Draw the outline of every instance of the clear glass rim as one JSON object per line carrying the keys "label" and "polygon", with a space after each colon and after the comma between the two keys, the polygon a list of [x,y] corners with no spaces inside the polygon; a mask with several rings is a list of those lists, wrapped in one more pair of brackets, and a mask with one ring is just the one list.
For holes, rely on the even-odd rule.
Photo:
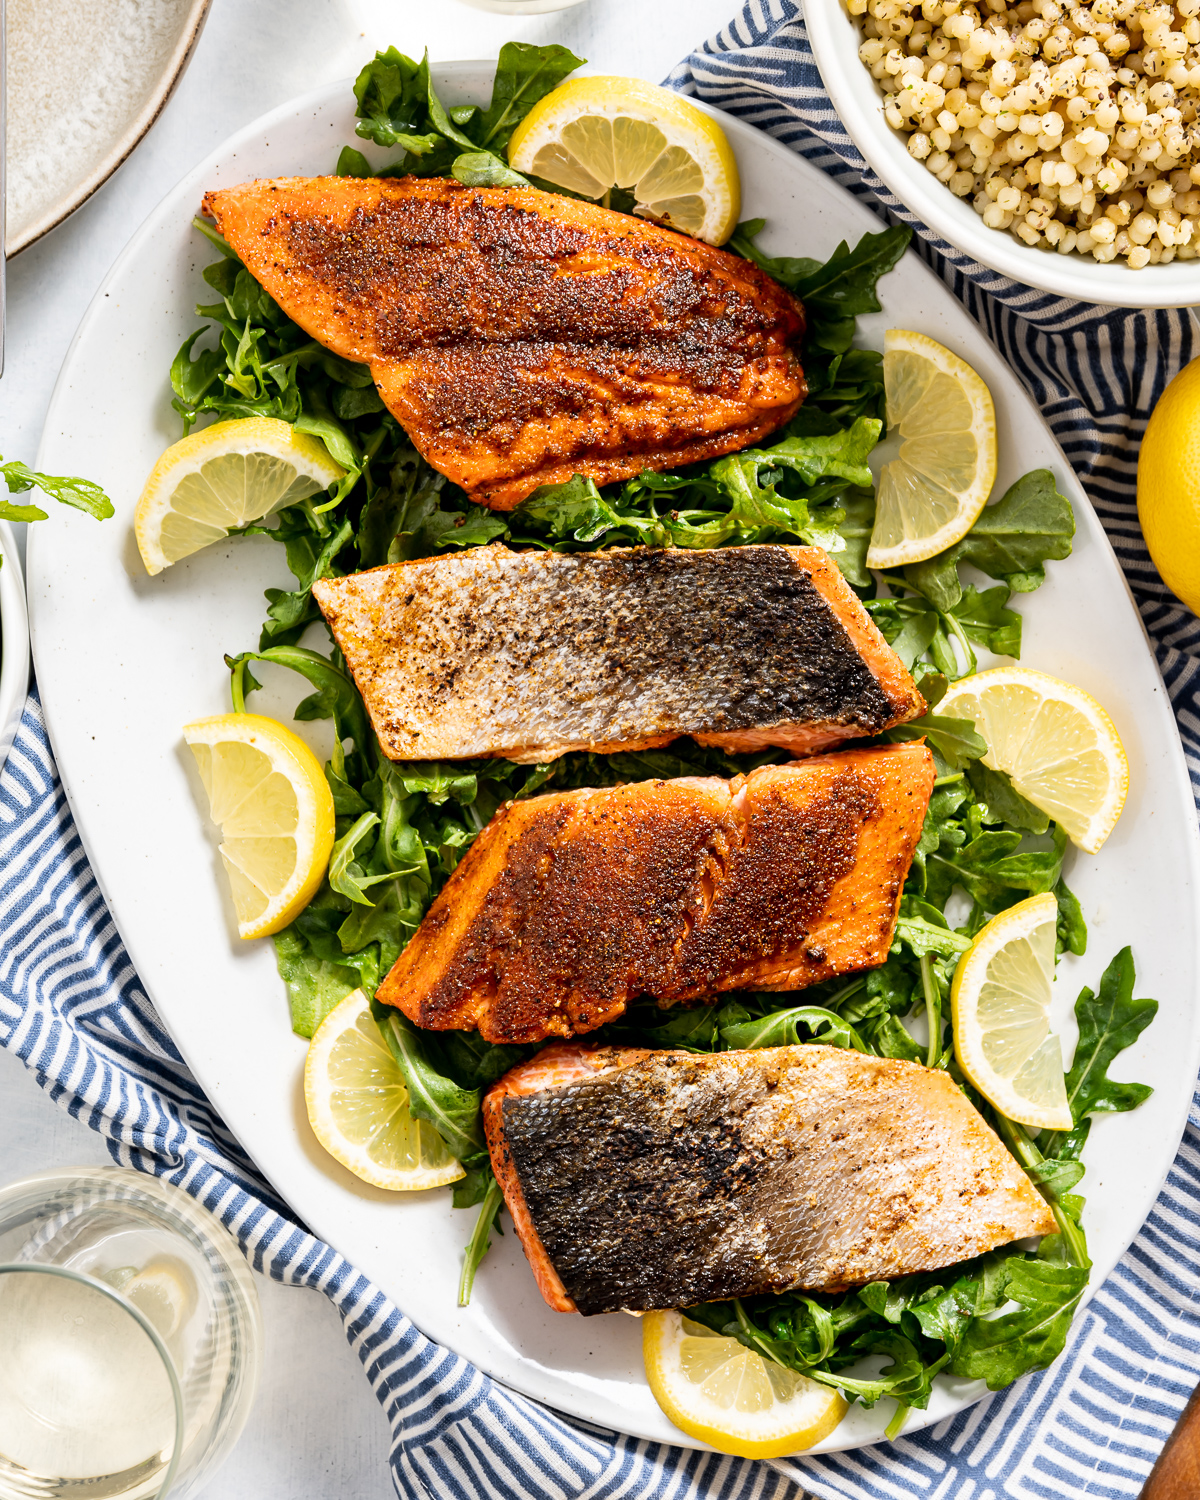
{"label": "clear glass rim", "polygon": [[17,1273],[56,1276],[85,1286],[109,1299],[131,1317],[147,1336],[155,1349],[167,1374],[172,1394],[175,1418],[175,1437],[171,1456],[164,1479],[156,1494],[155,1500],[166,1500],[177,1474],[182,1455],[186,1429],[182,1389],[173,1361],[162,1337],[145,1314],[134,1304],[114,1288],[100,1279],[67,1267],[41,1262],[0,1262],[0,1276]]}

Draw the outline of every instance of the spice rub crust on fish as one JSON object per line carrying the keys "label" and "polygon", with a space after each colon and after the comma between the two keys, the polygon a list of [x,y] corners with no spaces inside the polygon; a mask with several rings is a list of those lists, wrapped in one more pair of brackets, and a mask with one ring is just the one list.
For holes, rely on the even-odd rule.
{"label": "spice rub crust on fish", "polygon": [[892,939],[900,896],[920,833],[935,774],[931,754],[922,743],[857,749],[759,770],[729,782],[716,778],[686,778],[550,794],[504,805],[475,841],[376,994],[426,1029],[477,1029],[489,1041],[526,1043],[584,1033],[618,1017],[629,1002],[645,994],[663,1004],[707,1000],[730,988],[795,989],[884,961]]}
{"label": "spice rub crust on fish", "polygon": [[560,1312],[643,1311],[794,1289],[829,1292],[954,1264],[1025,1236],[1052,1233],[1055,1222],[1043,1198],[947,1073],[910,1063],[815,1044],[710,1055],[571,1045],[554,1044],[501,1078],[484,1097],[483,1116],[493,1168],[544,1299]]}
{"label": "spice rub crust on fish", "polygon": [[510,510],[539,486],[584,474],[602,485],[650,469],[672,468],[750,446],[791,418],[808,392],[798,356],[805,325],[800,303],[747,260],[628,215],[532,188],[467,188],[450,179],[323,177],[256,181],[206,194],[202,208],[290,318],[330,351],[370,366],[381,397],[426,459],[479,503]]}
{"label": "spice rub crust on fish", "polygon": [[734,753],[775,745],[803,755],[855,736],[871,735],[923,713],[926,706],[909,674],[826,553],[819,548],[763,545],[707,550],[615,548],[592,553],[517,552],[495,545],[316,582],[312,590],[343,652],[386,755],[396,760],[500,757],[529,762],[545,761],[571,750],[612,751],[660,746],[685,733]]}

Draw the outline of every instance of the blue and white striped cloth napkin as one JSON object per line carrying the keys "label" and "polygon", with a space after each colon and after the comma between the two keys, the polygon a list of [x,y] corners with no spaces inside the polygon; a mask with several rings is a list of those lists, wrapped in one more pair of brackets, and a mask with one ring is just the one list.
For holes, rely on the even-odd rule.
{"label": "blue and white striped cloth napkin", "polygon": [[[1077,1323],[1070,1345],[1057,1365],[935,1427],[875,1448],[811,1459],[756,1463],[643,1442],[568,1420],[504,1390],[464,1360],[424,1338],[398,1309],[338,1254],[306,1231],[269,1189],[191,1078],[138,981],[96,884],[57,779],[37,697],[33,696],[0,783],[0,1044],[17,1053],[63,1108],[106,1136],[115,1161],[166,1177],[191,1192],[237,1235],[255,1266],[282,1281],[319,1289],[332,1299],[393,1428],[392,1469],[403,1500],[701,1500],[797,1500],[802,1488],[831,1500],[988,1500],[1075,1496],[1136,1496],[1200,1372],[1200,1105],[1160,1201],[1134,1245]],[[1196,353],[1196,334],[1185,312],[1102,311],[1033,292],[972,263],[916,223],[917,247],[994,340],[1037,400],[1090,494],[1123,563],[1176,708],[1194,784],[1200,796],[1200,624],[1163,587],[1141,541],[1132,493],[1137,450],[1149,411],[1166,381]],[[795,0],[752,0],[738,20],[677,68],[670,82],[767,129],[887,216],[914,220],[862,163],[820,84]]]}

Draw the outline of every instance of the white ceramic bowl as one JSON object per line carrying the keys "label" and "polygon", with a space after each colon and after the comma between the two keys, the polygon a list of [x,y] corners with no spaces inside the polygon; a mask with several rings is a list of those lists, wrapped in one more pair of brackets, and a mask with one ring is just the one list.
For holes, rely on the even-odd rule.
{"label": "white ceramic bowl", "polygon": [[20,557],[11,525],[0,521],[0,770],[5,762],[23,711],[29,686],[30,652],[24,580]]}
{"label": "white ceramic bowl", "polygon": [[847,14],[842,0],[808,0],[803,9],[811,48],[826,87],[844,126],[868,163],[899,200],[931,229],[982,264],[1041,291],[1100,304],[1146,308],[1200,304],[1200,259],[1132,270],[1118,261],[1105,265],[1079,253],[1061,254],[1025,246],[1007,231],[989,229],[968,201],[960,200],[908,153],[904,139],[884,119],[882,91],[857,54],[863,36],[858,23]]}

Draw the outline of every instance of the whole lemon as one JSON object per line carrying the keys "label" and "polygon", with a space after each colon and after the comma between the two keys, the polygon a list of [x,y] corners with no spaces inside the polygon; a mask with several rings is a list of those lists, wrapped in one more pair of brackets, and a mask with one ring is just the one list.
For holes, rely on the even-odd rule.
{"label": "whole lemon", "polygon": [[1192,611],[1200,615],[1200,358],[1196,358],[1177,374],[1164,391],[1150,417],[1139,455],[1137,478],[1137,503],[1140,523],[1150,554],[1165,583]]}

